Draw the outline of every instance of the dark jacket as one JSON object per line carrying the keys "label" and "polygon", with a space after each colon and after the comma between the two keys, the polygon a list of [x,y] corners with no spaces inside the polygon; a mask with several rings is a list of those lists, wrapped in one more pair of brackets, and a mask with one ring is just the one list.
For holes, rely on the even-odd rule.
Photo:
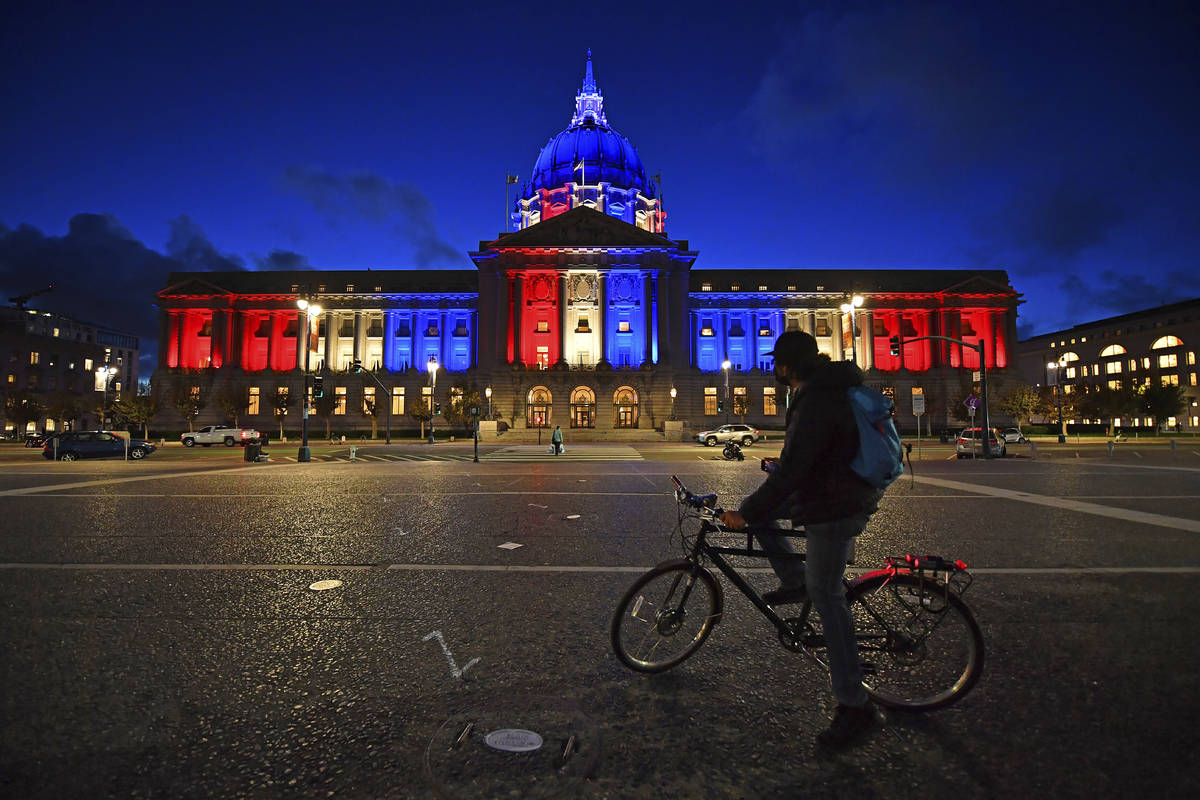
{"label": "dark jacket", "polygon": [[793,394],[788,410],[785,443],[776,469],[770,473],[761,487],[743,501],[739,509],[748,522],[757,525],[776,518],[789,518],[798,523],[826,522],[875,511],[884,492],[869,485],[849,468],[859,448],[859,434],[846,389],[863,383],[862,372],[851,362],[829,362],[812,374],[804,387]]}

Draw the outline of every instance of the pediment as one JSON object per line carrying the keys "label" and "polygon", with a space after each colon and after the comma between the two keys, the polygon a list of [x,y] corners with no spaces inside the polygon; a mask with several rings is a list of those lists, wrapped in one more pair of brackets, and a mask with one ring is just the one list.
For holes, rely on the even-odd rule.
{"label": "pediment", "polygon": [[968,295],[977,294],[1003,294],[1010,295],[1015,293],[1011,286],[992,280],[980,275],[975,275],[961,282],[942,289],[943,293]]}
{"label": "pediment", "polygon": [[158,292],[159,297],[176,296],[201,296],[228,295],[233,294],[230,290],[199,278],[191,277],[170,285]]}
{"label": "pediment", "polygon": [[581,206],[516,232],[504,235],[499,239],[485,244],[481,249],[502,250],[508,248],[543,247],[643,247],[678,248],[678,244],[663,236],[649,232],[616,218],[587,207]]}

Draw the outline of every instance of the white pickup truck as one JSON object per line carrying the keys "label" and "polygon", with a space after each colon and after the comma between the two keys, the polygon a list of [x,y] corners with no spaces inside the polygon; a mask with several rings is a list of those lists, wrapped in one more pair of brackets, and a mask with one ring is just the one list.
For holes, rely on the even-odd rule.
{"label": "white pickup truck", "polygon": [[206,426],[197,431],[182,433],[181,439],[184,446],[192,447],[198,444],[207,447],[213,444],[223,444],[228,447],[232,447],[236,445],[244,445],[249,442],[259,441],[260,433],[254,429],[236,428],[217,426]]}

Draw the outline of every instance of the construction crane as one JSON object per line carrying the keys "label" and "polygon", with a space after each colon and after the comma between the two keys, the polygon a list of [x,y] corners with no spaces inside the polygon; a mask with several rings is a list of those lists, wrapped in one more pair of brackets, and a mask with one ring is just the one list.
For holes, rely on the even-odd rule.
{"label": "construction crane", "polygon": [[42,289],[16,297],[9,298],[9,302],[16,304],[18,310],[25,310],[25,302],[41,295],[48,293],[53,290],[53,284]]}

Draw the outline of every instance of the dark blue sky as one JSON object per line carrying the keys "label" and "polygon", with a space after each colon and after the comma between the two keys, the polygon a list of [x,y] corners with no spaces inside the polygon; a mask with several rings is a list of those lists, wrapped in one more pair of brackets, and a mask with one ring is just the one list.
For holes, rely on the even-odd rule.
{"label": "dark blue sky", "polygon": [[287,266],[382,268],[471,266],[464,253],[501,230],[506,170],[526,178],[542,144],[568,124],[590,46],[609,122],[636,145],[649,173],[662,172],[668,233],[701,251],[697,267],[981,267],[1006,269],[1026,301],[1020,312],[1022,336],[1200,294],[1199,16],[1196,3],[827,3],[675,3],[542,5],[364,3],[283,4],[41,3],[7,11],[0,39],[0,289],[5,297],[56,282],[44,305],[156,336],[152,298],[169,269]]}

